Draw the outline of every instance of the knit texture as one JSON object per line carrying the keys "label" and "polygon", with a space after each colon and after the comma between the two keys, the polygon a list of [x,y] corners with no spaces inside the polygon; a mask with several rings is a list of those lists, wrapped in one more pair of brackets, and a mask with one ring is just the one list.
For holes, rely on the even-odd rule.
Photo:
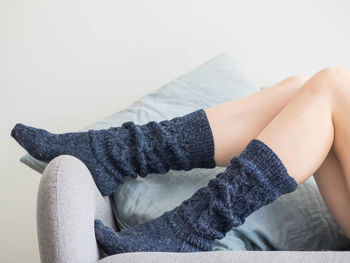
{"label": "knit texture", "polygon": [[272,149],[260,140],[252,139],[240,155],[232,158],[229,165],[224,172],[218,174],[214,179],[210,180],[207,186],[199,189],[192,197],[184,201],[176,208],[151,221],[138,225],[133,228],[116,233],[111,229],[107,227],[99,220],[95,220],[96,239],[108,255],[119,253],[139,251],[159,251],[180,252],[209,251],[213,249],[213,243],[215,239],[222,239],[229,230],[244,223],[247,216],[262,207],[276,200],[279,196],[296,190],[297,184],[294,178],[290,177],[283,163]]}
{"label": "knit texture", "polygon": [[46,130],[18,124],[12,130],[10,135],[36,159],[47,162],[60,155],[66,154],[74,156],[81,160],[88,167],[99,190],[103,196],[113,193],[118,185],[124,182],[124,177],[129,175],[135,178],[139,175],[143,177],[150,173],[163,174],[171,170],[189,170],[195,168],[215,168],[214,153],[214,142],[212,132],[204,109],[200,109],[182,116],[158,122],[152,121],[142,125],[138,125],[131,121],[123,123],[120,127],[113,127],[96,131],[91,129],[86,132],[78,132],[58,134],[50,133]]}

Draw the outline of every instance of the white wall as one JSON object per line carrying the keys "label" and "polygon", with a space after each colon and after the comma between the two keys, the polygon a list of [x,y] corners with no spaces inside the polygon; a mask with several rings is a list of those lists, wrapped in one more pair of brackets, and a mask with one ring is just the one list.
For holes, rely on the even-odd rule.
{"label": "white wall", "polygon": [[39,174],[26,167],[18,161],[25,151],[9,136],[12,127],[18,122],[47,129],[53,132],[65,132],[77,130],[111,113],[122,109],[147,93],[202,63],[220,52],[230,53],[243,73],[257,85],[269,85],[291,74],[311,75],[323,67],[334,66],[350,68],[350,2],[345,0],[242,1],[168,0],[129,1],[113,0],[63,0],[59,1],[45,0],[0,0],[0,82],[1,146],[0,150],[1,176],[0,202],[1,206],[0,227],[0,262],[39,262],[36,234],[35,209],[37,188],[40,178]]}

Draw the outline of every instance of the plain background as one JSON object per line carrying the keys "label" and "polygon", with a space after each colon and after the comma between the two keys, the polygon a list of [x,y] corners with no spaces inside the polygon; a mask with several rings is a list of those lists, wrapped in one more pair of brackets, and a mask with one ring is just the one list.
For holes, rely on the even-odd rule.
{"label": "plain background", "polygon": [[10,130],[18,122],[47,129],[53,132],[75,131],[116,111],[123,109],[142,96],[194,68],[219,53],[227,52],[232,56],[241,72],[256,85],[270,85],[290,75],[311,75],[324,67],[333,66],[350,68],[350,1],[338,0],[249,1],[161,0],[136,1],[128,0],[59,0],[0,0],[0,90],[1,137],[0,160],[1,164],[0,215],[0,262],[39,262],[39,257],[36,234],[36,196],[40,174],[21,164],[18,159],[26,152],[10,137]]}

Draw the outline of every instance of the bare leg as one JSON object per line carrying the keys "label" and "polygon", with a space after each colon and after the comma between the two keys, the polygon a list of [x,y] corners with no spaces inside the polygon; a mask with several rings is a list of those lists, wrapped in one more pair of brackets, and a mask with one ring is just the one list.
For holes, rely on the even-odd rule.
{"label": "bare leg", "polygon": [[[283,109],[263,130],[257,137],[272,148],[277,154],[285,165],[289,173],[298,183],[302,183],[316,171],[321,193],[335,219],[346,234],[350,237],[350,212],[349,208],[350,164],[350,125],[347,120],[350,109],[350,72],[342,69],[326,69],[319,72],[307,81],[297,92]],[[342,182],[346,182],[347,191],[343,186],[340,190],[333,188],[331,184],[325,184],[325,173],[332,167],[338,170],[335,183],[338,187]],[[335,156],[339,161],[340,167],[335,161]],[[341,177],[341,166],[345,177]],[[330,158],[324,163],[327,157]]]}
{"label": "bare leg", "polygon": [[[306,77],[293,76],[261,91],[241,99],[214,106],[206,110],[207,115],[212,128],[215,144],[215,157],[216,163],[220,166],[227,166],[231,158],[241,152],[249,141],[262,131],[265,127],[285,106],[296,93],[302,84],[306,81]],[[322,196],[328,208],[336,221],[343,229],[346,228],[346,222],[350,222],[350,203],[350,195],[343,169],[337,156],[332,147],[324,161],[314,174],[315,179]],[[339,74],[329,70],[322,72],[324,78],[329,78],[325,82],[329,85],[335,84],[328,82],[334,80],[334,73]],[[324,81],[319,78],[318,81]]]}
{"label": "bare leg", "polygon": [[[306,80],[306,77],[296,76],[292,76],[276,84],[261,91],[241,99],[217,105],[206,110],[207,115],[212,128],[215,144],[215,159],[218,166],[227,166],[231,158],[241,152],[249,141],[262,131],[265,127],[286,105]],[[332,147],[326,158],[314,174],[314,177],[323,198],[328,208],[336,221],[343,229],[346,228],[346,222],[350,222],[350,213],[345,211],[350,211],[350,195],[344,173],[339,160]],[[329,78],[332,73],[328,72],[325,78]]]}
{"label": "bare leg", "polygon": [[267,124],[278,114],[300,87],[307,79],[306,77],[296,76],[292,76],[272,86],[264,88],[263,90],[241,99],[227,102],[214,106],[205,110],[213,133],[215,148],[214,158],[217,166],[228,166],[232,156],[238,155],[247,145],[251,139],[258,135]]}

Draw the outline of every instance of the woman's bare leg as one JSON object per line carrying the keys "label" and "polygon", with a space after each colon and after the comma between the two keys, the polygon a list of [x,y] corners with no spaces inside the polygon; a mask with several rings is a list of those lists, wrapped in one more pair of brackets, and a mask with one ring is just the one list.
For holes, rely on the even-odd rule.
{"label": "woman's bare leg", "polygon": [[[298,76],[292,76],[272,86],[251,95],[238,100],[228,102],[206,109],[207,114],[213,133],[215,145],[215,159],[218,166],[227,166],[231,158],[241,152],[250,140],[260,133],[265,127],[285,106],[307,79],[306,77]],[[350,207],[350,196],[348,184],[345,178],[345,174],[338,158],[332,147],[324,161],[316,171],[314,177],[323,198],[327,206],[335,220],[342,229],[346,228],[347,222],[350,222]],[[335,72],[328,69],[327,71],[322,71],[323,78],[334,78]],[[327,80],[328,85],[334,84],[328,82],[333,80]],[[322,81],[320,77],[317,81]]]}
{"label": "woman's bare leg", "polygon": [[[315,172],[320,191],[335,219],[346,234],[350,238],[350,211],[349,206],[350,172],[350,124],[347,117],[350,112],[350,72],[342,69],[326,69],[317,73],[306,82],[289,101],[279,114],[264,128],[257,138],[271,147],[277,154],[285,165],[289,173],[298,183],[302,183]],[[326,182],[326,173],[332,168],[339,172],[332,179],[333,183]],[[334,188],[345,182],[346,188]],[[338,164],[335,160],[339,160]]]}
{"label": "woman's bare leg", "polygon": [[212,107],[205,110],[213,133],[215,148],[214,158],[217,166],[228,166],[232,157],[239,154],[247,145],[249,141],[259,134],[266,125],[278,114],[300,87],[308,78],[300,76],[292,76],[272,86],[264,88],[263,90],[243,98],[236,100],[226,102]]}

